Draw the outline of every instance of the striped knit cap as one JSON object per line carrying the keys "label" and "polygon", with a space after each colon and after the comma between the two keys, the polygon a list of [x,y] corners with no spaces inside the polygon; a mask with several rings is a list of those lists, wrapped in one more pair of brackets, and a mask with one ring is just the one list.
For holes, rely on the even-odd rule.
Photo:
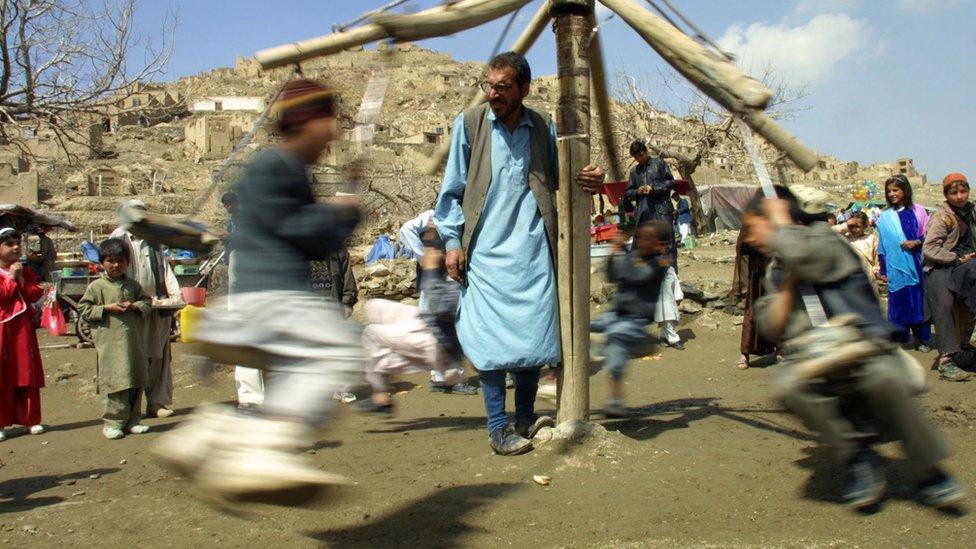
{"label": "striped knit cap", "polygon": [[277,118],[279,127],[286,130],[317,118],[333,117],[337,115],[339,95],[335,89],[306,78],[299,78],[290,81],[284,86],[272,108],[273,112]]}

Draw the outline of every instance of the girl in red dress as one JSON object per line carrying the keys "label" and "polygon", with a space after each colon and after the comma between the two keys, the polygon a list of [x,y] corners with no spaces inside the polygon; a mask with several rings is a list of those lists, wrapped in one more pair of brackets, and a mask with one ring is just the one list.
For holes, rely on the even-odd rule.
{"label": "girl in red dress", "polygon": [[1,228],[0,233],[0,442],[6,438],[5,427],[16,424],[28,427],[31,434],[40,434],[44,430],[41,424],[40,388],[44,386],[44,375],[33,320],[34,315],[33,304],[41,298],[43,291],[37,276],[30,268],[25,268],[20,261],[21,251],[21,235],[13,228]]}

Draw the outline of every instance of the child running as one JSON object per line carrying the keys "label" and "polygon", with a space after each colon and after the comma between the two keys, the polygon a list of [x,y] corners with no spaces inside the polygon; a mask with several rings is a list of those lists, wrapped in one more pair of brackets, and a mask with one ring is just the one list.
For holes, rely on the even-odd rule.
{"label": "child running", "polygon": [[151,310],[151,301],[137,282],[125,275],[130,263],[129,246],[119,238],[110,238],[98,246],[104,275],[90,284],[79,304],[79,314],[90,324],[97,354],[96,371],[97,379],[96,392],[104,396],[103,433],[107,439],[121,439],[127,434],[142,434],[149,430],[148,426],[140,424],[143,389],[146,385],[148,372],[145,345],[145,318]]}
{"label": "child running", "polygon": [[626,254],[622,236],[613,241],[613,255],[608,262],[607,279],[618,286],[612,309],[602,314],[591,323],[591,330],[606,336],[604,369],[611,375],[610,396],[604,409],[605,415],[609,417],[627,417],[629,413],[624,406],[623,384],[622,380],[627,363],[633,357],[636,350],[647,343],[646,327],[652,320],[665,275],[670,266],[669,243],[670,228],[667,222],[655,220],[640,224],[635,233],[632,252]]}
{"label": "child running", "polygon": [[39,279],[32,269],[24,267],[21,261],[21,235],[17,230],[8,227],[0,229],[0,442],[6,439],[4,427],[15,425],[27,426],[31,435],[45,432],[41,422],[40,388],[45,386],[43,369],[33,322],[34,308],[32,304],[40,300],[43,292]]}

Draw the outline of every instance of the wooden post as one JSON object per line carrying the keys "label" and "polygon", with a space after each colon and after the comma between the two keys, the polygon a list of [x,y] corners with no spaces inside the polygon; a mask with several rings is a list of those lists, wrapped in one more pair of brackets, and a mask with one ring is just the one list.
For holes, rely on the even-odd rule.
{"label": "wooden post", "polygon": [[589,376],[590,224],[591,197],[579,188],[573,176],[590,160],[590,69],[589,65],[590,19],[593,13],[593,0],[552,0],[550,10],[554,23],[557,52],[557,72],[560,92],[556,114],[559,169],[559,188],[557,194],[558,222],[557,278],[563,365],[560,376],[558,422],[580,425],[589,419]]}

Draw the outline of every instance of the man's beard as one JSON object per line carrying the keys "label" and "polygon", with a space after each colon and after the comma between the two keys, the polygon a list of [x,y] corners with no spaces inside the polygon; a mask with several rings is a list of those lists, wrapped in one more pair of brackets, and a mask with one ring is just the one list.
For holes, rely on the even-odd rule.
{"label": "man's beard", "polygon": [[502,119],[515,112],[516,112],[520,104],[506,101],[501,101],[497,103],[490,101],[490,106],[497,118]]}

